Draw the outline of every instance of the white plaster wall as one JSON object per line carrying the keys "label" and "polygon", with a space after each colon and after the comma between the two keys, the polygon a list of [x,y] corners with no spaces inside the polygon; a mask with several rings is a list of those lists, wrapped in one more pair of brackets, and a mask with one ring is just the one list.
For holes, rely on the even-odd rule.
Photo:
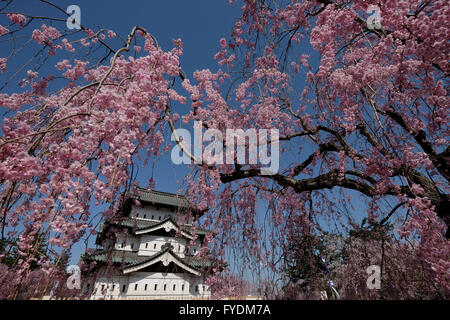
{"label": "white plaster wall", "polygon": [[[120,297],[125,297],[129,286],[128,280],[129,281],[128,277],[124,276],[116,276],[111,278],[98,278],[95,283],[93,297],[97,298]],[[125,285],[125,293],[123,289]]]}
{"label": "white plaster wall", "polygon": [[129,234],[127,235],[120,234],[115,244],[115,249],[127,251],[137,251],[139,250],[140,242],[140,237],[137,237]]}
{"label": "white plaster wall", "polygon": [[175,222],[176,220],[176,212],[173,212],[168,209],[164,208],[157,209],[153,207],[147,206],[143,207],[134,207],[132,211],[131,212],[131,217],[135,217],[142,220],[155,221],[161,221],[169,217],[171,217]]}
{"label": "white plaster wall", "polygon": [[[150,221],[162,221],[168,217],[172,218],[173,221],[177,222],[178,215],[179,213],[166,208],[160,208],[158,209],[154,207],[150,206],[144,206],[142,207],[134,206],[130,212],[130,216],[138,219]],[[192,223],[192,221],[187,221],[184,223]]]}
{"label": "white plaster wall", "polygon": [[173,246],[173,251],[178,255],[183,258],[185,256],[184,253],[186,242],[184,239],[176,238],[150,235],[143,234],[140,238],[140,243],[138,255],[145,256],[150,256],[155,254],[161,251],[161,248],[164,244],[169,243]]}
{"label": "white plaster wall", "polygon": [[[183,238],[176,238],[159,236],[149,235],[144,234],[140,238],[140,243],[138,255],[146,256],[150,256],[159,252],[164,244],[169,243],[173,246],[173,251],[182,258],[186,257],[185,251],[189,241]],[[190,247],[188,255],[195,255],[199,250],[201,246],[200,240],[196,239],[195,243]]]}
{"label": "white plaster wall", "polygon": [[[136,272],[129,275],[118,275],[107,278],[103,277],[98,277],[95,283],[95,291],[91,297],[95,299],[104,298],[175,298],[206,298],[210,296],[209,287],[203,284],[203,277],[196,277],[189,274],[179,273]],[[125,291],[122,290],[125,285]]]}

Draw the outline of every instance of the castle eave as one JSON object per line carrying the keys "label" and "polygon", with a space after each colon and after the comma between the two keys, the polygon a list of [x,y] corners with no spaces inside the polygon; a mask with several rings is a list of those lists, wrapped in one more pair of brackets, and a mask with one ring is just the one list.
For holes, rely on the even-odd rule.
{"label": "castle eave", "polygon": [[195,238],[194,237],[193,235],[187,232],[180,230],[180,229],[177,224],[170,219],[170,218],[167,219],[157,224],[150,227],[138,229],[139,230],[135,230],[135,235],[139,235],[153,232],[158,230],[163,229],[167,232],[174,230],[178,232],[180,232],[180,234],[186,238],[191,240]]}
{"label": "castle eave", "polygon": [[138,271],[145,268],[160,262],[165,266],[168,266],[171,262],[188,272],[197,276],[201,276],[201,272],[193,268],[187,264],[169,249],[166,249],[151,257],[147,260],[139,263],[135,265],[124,268],[123,273],[125,274]]}

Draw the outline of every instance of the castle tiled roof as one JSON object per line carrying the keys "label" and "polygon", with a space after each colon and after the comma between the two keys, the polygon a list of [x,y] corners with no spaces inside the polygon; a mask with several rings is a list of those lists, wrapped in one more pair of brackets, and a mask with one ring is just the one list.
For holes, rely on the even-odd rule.
{"label": "castle tiled roof", "polygon": [[133,228],[137,230],[152,227],[161,223],[161,221],[149,221],[128,217],[130,218],[121,219],[120,221],[114,222],[111,221],[112,224],[115,224],[120,226]]}
{"label": "castle tiled roof", "polygon": [[[170,220],[175,224],[177,224],[169,218],[161,221],[151,221],[138,219],[130,217],[116,222],[110,221],[109,223],[124,227],[128,227],[133,229],[136,231],[142,230],[162,224]],[[181,230],[192,234],[196,234],[200,236],[205,235],[209,231],[199,227],[195,227],[191,225],[185,225]],[[103,224],[99,231],[102,232]]]}
{"label": "castle tiled roof", "polygon": [[179,195],[160,191],[152,190],[150,191],[146,189],[140,188],[136,188],[129,193],[130,197],[137,200],[147,202],[151,204],[157,204],[170,206],[180,208],[189,208],[189,202],[184,195]]}
{"label": "castle tiled roof", "polygon": [[[123,264],[125,268],[128,268],[142,264],[159,256],[170,249],[165,249],[151,256],[140,256],[135,252],[120,250],[97,250],[87,253],[83,257],[85,261],[106,262],[111,262],[115,264]],[[205,257],[201,257],[189,256],[184,258],[180,258],[172,252],[173,255],[177,257],[182,262],[191,267],[195,269],[199,269],[211,266],[212,260]]]}
{"label": "castle tiled roof", "polygon": [[123,250],[114,250],[110,251],[106,250],[96,250],[85,254],[84,258],[86,261],[105,262],[111,262],[115,264],[122,264],[122,263],[126,266],[130,266],[141,263],[149,258],[149,256],[138,256],[136,252],[127,251]]}

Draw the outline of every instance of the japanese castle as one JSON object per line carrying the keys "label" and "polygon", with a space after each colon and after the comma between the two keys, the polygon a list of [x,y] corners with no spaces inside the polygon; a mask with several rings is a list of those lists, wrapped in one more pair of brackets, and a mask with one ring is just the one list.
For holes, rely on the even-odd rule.
{"label": "japanese castle", "polygon": [[194,227],[192,223],[192,214],[187,214],[191,209],[185,197],[169,193],[136,188],[127,197],[116,216],[105,221],[98,232],[96,242],[98,249],[87,252],[82,259],[88,263],[95,262],[93,269],[87,274],[89,281],[83,281],[83,288],[91,299],[202,299],[209,298],[211,294],[209,288],[205,283],[206,269],[211,266],[211,259],[199,256],[199,250],[206,234],[206,230]]}

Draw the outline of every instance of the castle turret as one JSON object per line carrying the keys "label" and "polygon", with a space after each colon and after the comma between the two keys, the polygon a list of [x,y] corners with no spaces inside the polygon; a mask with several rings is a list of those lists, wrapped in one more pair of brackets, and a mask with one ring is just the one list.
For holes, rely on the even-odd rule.
{"label": "castle turret", "polygon": [[86,282],[84,289],[89,291],[91,298],[109,298],[142,299],[148,298],[161,299],[179,299],[208,298],[210,294],[209,288],[205,283],[205,271],[211,264],[212,260],[204,257],[200,257],[199,252],[207,231],[193,226],[192,219],[195,215],[187,200],[184,196],[158,191],[150,191],[136,187],[128,196],[114,217],[105,221],[102,225],[95,242],[100,248],[84,255],[83,260],[88,263],[96,262],[95,267],[88,273],[93,276],[95,280]]}

